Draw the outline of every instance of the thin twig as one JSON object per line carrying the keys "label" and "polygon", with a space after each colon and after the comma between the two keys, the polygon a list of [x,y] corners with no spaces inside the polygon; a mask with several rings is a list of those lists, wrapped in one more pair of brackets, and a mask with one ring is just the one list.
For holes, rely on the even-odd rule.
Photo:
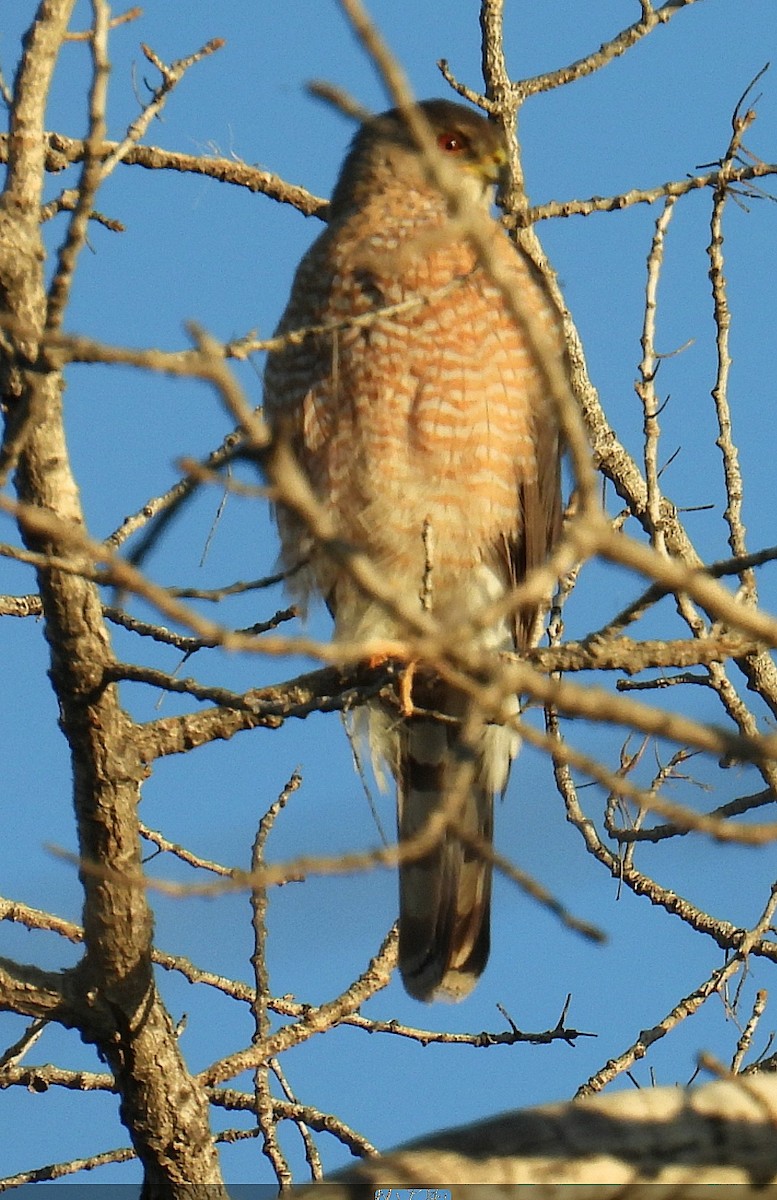
{"label": "thin twig", "polygon": [[[266,955],[267,935],[267,888],[254,887],[250,894],[254,948],[251,960],[254,971],[255,997],[252,1003],[254,1022],[252,1045],[255,1049],[265,1045],[270,1035],[269,1003],[271,995]],[[282,1192],[292,1185],[292,1175],[288,1161],[281,1149],[277,1137],[273,1100],[269,1085],[270,1067],[268,1061],[264,1058],[256,1067],[254,1073],[254,1089],[255,1111],[263,1142],[263,1153],[270,1163]],[[264,852],[267,839],[276,819],[303,780],[299,771],[295,771],[280,794],[261,819],[252,846],[251,873],[259,873],[264,864]]]}
{"label": "thin twig", "polygon": [[759,1022],[767,1006],[768,994],[766,990],[761,989],[757,992],[750,1017],[738,1040],[736,1050],[732,1058],[730,1069],[732,1074],[739,1074],[742,1070],[745,1057],[749,1050]]}
{"label": "thin twig", "polygon": [[640,380],[635,386],[643,406],[644,464],[647,498],[646,512],[650,523],[652,544],[659,553],[666,554],[666,548],[661,515],[661,494],[659,484],[659,416],[660,404],[656,395],[655,380],[658,367],[658,359],[655,346],[655,334],[658,284],[662,265],[666,232],[673,213],[675,200],[668,197],[657,221],[648,259],[645,312],[641,342],[644,355],[639,366]]}
{"label": "thin twig", "polygon": [[106,129],[105,115],[110,64],[108,58],[108,37],[111,12],[105,0],[93,0],[94,16],[94,28],[90,43],[93,67],[93,76],[89,99],[89,133],[84,145],[84,160],[78,187],[78,196],[64,241],[59,250],[54,278],[49,289],[46,322],[47,331],[56,331],[60,328],[72,286],[74,273],[79,256],[86,243],[89,222],[95,196],[101,183],[101,164],[96,150],[104,141]]}
{"label": "thin twig", "polygon": [[[213,38],[196,52],[167,65],[146,45],[141,42],[141,49],[146,57],[159,71],[162,76],[162,82],[154,91],[149,102],[129,127],[124,138],[103,161],[101,171],[101,179],[105,180],[120,162],[124,160],[131,149],[142,139],[153,120],[159,116],[170,94],[190,67],[221,49],[224,44],[223,38]],[[104,133],[100,140],[104,140]]]}
{"label": "thin twig", "polygon": [[576,1091],[575,1099],[595,1094],[646,1054],[650,1047],[663,1037],[687,1017],[695,1013],[710,996],[718,993],[728,980],[741,970],[754,946],[759,943],[770,927],[777,905],[777,883],[771,889],[769,899],[759,920],[742,938],[736,952],[725,965],[712,973],[710,977],[690,994],[684,998],[653,1028],[642,1031],[635,1042],[623,1053],[610,1061]]}

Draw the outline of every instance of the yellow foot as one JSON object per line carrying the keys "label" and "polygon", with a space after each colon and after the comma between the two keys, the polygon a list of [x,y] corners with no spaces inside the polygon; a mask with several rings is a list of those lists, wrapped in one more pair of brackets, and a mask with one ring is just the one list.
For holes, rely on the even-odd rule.
{"label": "yellow foot", "polygon": [[413,715],[414,707],[412,696],[412,690],[414,677],[417,665],[416,661],[410,660],[401,674],[399,680],[399,695],[400,709],[403,717],[409,717]]}
{"label": "yellow foot", "polygon": [[[415,708],[412,697],[413,680],[419,662],[411,659],[400,669],[397,689],[400,710],[402,717],[406,718],[413,715]],[[397,652],[389,653],[379,651],[370,655],[366,660],[367,667],[371,669],[377,668],[390,660],[397,661]]]}

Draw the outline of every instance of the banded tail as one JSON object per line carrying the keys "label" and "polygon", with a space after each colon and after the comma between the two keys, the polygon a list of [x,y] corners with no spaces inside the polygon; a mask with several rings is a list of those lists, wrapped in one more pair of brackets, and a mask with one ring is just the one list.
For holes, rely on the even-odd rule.
{"label": "banded tail", "polygon": [[[423,857],[400,865],[399,965],[405,989],[418,1000],[461,1000],[471,991],[486,966],[490,948],[490,914],[492,864],[481,856],[476,847],[463,841],[449,828],[435,847]],[[455,719],[444,722],[422,714],[405,718],[395,730],[397,739],[398,826],[400,843],[422,832],[430,816],[450,806],[450,814],[464,834],[492,844],[494,795],[504,790],[518,738],[508,730],[493,726],[483,727],[465,743],[462,724],[466,708],[465,698],[444,688],[448,695],[436,697],[435,710]]]}

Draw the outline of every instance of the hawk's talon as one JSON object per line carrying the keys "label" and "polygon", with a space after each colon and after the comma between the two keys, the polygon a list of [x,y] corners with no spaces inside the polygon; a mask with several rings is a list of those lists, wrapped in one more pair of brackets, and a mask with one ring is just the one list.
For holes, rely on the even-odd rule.
{"label": "hawk's talon", "polygon": [[412,696],[412,688],[417,665],[416,660],[410,660],[407,664],[406,668],[400,673],[398,691],[401,715],[406,718],[412,716],[414,711],[414,706]]}
{"label": "hawk's talon", "polygon": [[388,654],[381,652],[375,652],[365,659],[365,666],[371,670],[384,666],[391,662],[398,666],[398,682],[397,687],[399,706],[402,717],[406,718],[413,715],[415,708],[412,697],[412,686],[418,664],[416,660],[409,660],[405,663],[398,664],[396,653]]}

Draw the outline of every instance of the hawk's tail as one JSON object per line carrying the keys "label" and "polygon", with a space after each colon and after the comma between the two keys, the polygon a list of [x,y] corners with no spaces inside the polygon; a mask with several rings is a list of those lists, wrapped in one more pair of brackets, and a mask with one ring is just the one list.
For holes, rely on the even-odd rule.
{"label": "hawk's tail", "polygon": [[[460,721],[442,721],[420,715],[404,719],[398,731],[399,838],[401,843],[422,833],[435,814],[444,814],[448,827],[442,829],[433,847],[422,857],[400,865],[399,966],[408,993],[423,1001],[438,999],[459,1000],[469,993],[486,966],[490,947],[490,910],[492,866],[478,850],[477,843],[492,844],[494,793],[503,790],[516,747],[514,735],[499,727],[483,727],[465,744]],[[457,825],[465,840],[455,834]]]}

